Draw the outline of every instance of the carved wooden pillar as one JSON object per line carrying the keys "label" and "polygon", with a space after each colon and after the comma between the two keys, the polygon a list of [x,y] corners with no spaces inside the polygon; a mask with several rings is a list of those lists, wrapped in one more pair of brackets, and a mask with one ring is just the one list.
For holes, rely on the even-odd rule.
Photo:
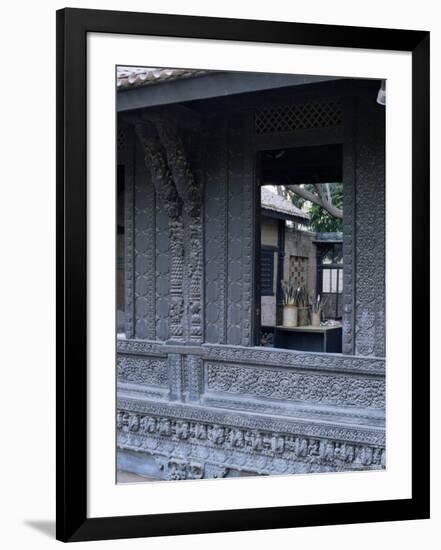
{"label": "carved wooden pillar", "polygon": [[152,126],[147,124],[140,124],[136,126],[136,131],[144,149],[146,165],[150,172],[157,196],[163,203],[169,218],[170,266],[170,297],[169,316],[170,336],[172,340],[183,341],[184,337],[183,328],[184,299],[183,292],[184,264],[184,227],[182,213],[182,201],[178,193],[167,163],[158,135]]}
{"label": "carved wooden pillar", "polygon": [[151,117],[153,121],[137,125],[136,130],[143,147],[146,165],[150,172],[157,196],[163,203],[169,217],[170,265],[170,305],[169,309],[170,325],[170,339],[178,341],[189,341],[201,344],[203,336],[202,308],[203,260],[203,235],[201,209],[201,187],[194,177],[189,164],[182,139],[173,121],[166,118]]}
{"label": "carved wooden pillar", "polygon": [[183,202],[183,206],[188,222],[188,252],[186,257],[184,281],[185,301],[185,339],[198,343],[202,342],[203,330],[201,308],[203,276],[203,236],[201,210],[201,184],[197,182],[189,165],[184,144],[175,124],[172,120],[163,117],[155,120],[157,130],[166,155],[168,164],[178,193]]}
{"label": "carved wooden pillar", "polygon": [[355,166],[355,284],[355,354],[381,357],[385,357],[385,112],[384,107],[378,104],[373,94],[366,98],[360,98],[357,103],[356,117],[356,132],[355,136],[357,151]]}

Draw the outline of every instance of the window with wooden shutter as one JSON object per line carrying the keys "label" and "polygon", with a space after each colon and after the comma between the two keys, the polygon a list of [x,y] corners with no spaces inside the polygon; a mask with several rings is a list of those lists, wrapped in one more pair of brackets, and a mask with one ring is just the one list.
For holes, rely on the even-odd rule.
{"label": "window with wooden shutter", "polygon": [[274,249],[270,248],[262,248],[261,251],[261,296],[274,296],[274,287],[273,283],[274,271]]}

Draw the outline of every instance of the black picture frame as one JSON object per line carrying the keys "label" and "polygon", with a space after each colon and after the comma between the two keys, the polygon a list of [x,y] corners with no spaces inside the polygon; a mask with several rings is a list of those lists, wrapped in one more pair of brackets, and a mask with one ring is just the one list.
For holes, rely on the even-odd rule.
{"label": "black picture frame", "polygon": [[[429,518],[429,32],[310,24],[78,9],[64,9],[57,12],[57,321],[57,475],[56,538],[62,541],[77,541],[278,528]],[[263,508],[218,511],[96,518],[87,518],[87,279],[87,249],[86,46],[86,36],[90,32],[198,38],[272,43],[404,51],[412,53],[412,191],[413,207],[412,218],[413,292],[419,296],[417,307],[412,305],[412,427],[412,499]],[[414,435],[418,425],[418,441]]]}

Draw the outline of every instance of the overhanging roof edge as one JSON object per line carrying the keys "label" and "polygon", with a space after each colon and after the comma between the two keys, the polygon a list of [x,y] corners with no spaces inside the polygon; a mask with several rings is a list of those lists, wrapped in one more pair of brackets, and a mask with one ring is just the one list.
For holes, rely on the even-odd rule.
{"label": "overhanging roof edge", "polygon": [[223,97],[244,93],[311,84],[337,80],[341,79],[337,77],[259,73],[225,72],[215,72],[195,77],[170,81],[153,85],[121,91],[117,93],[116,103],[118,112],[126,111],[189,101]]}

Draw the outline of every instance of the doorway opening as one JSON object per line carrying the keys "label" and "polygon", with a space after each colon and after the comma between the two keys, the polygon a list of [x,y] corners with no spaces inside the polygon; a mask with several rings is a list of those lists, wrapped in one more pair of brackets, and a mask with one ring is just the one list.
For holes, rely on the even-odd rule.
{"label": "doorway opening", "polygon": [[341,326],[344,289],[343,280],[343,189],[342,144],[325,145],[267,150],[258,152],[257,166],[259,193],[256,239],[258,245],[256,253],[256,344],[263,346],[310,351],[341,352],[342,333]]}

